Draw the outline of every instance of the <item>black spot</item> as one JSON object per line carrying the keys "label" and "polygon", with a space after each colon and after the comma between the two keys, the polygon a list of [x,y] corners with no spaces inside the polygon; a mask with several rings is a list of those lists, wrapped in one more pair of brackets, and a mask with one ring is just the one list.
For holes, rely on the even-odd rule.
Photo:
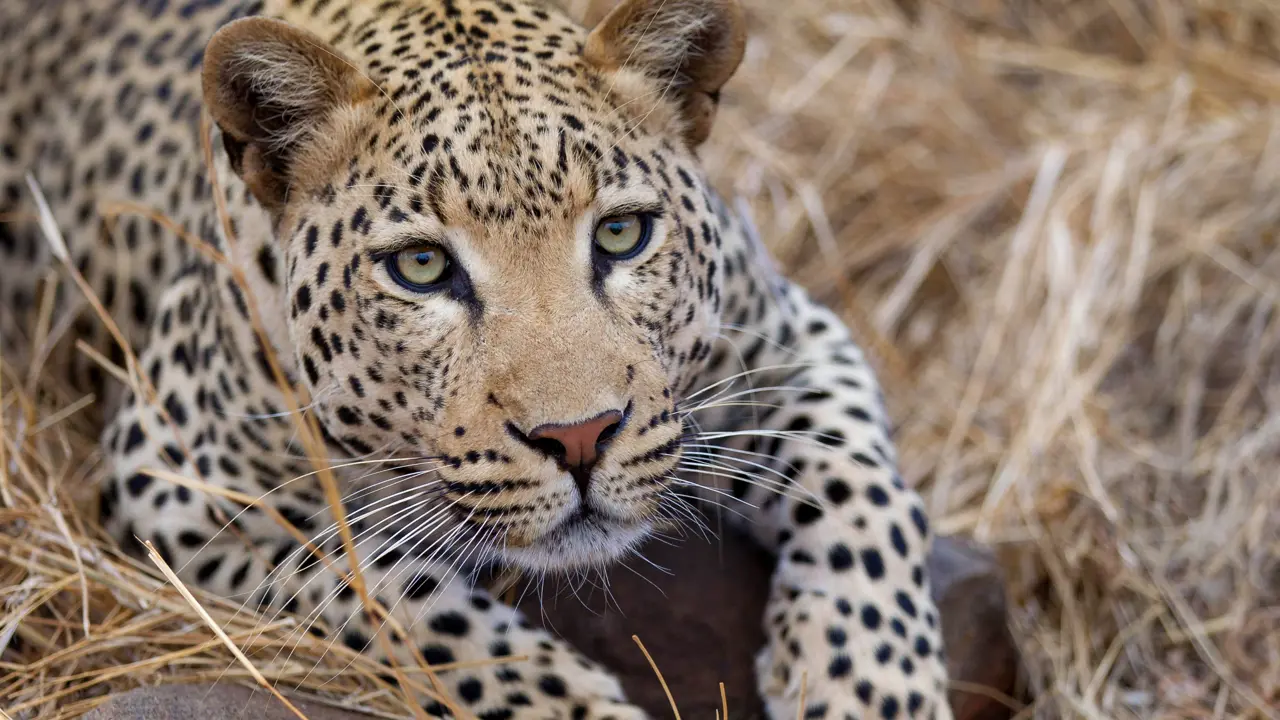
{"label": "black spot", "polygon": [[853,554],[847,546],[842,543],[838,543],[829,550],[828,557],[830,563],[833,570],[839,572],[846,571],[852,567],[854,560]]}
{"label": "black spot", "polygon": [[430,628],[439,634],[461,637],[466,635],[470,628],[470,622],[464,615],[455,611],[449,611],[435,616],[430,623]]}
{"label": "black spot", "polygon": [[483,694],[483,685],[477,678],[467,678],[458,685],[458,693],[460,698],[465,702],[474,704],[482,698]]}
{"label": "black spot", "polygon": [[219,570],[223,561],[223,556],[216,556],[202,565],[197,569],[196,576],[197,583],[203,584],[208,583]]}
{"label": "black spot", "polygon": [[867,630],[875,631],[882,625],[882,616],[878,608],[872,605],[865,605],[861,612],[861,619],[864,626]]}
{"label": "black spot", "polygon": [[856,406],[852,406],[845,409],[845,414],[862,422],[870,423],[874,420],[869,413],[863,408]]}
{"label": "black spot", "polygon": [[864,705],[869,705],[873,694],[873,687],[869,681],[864,679],[859,681],[855,687],[855,694]]}
{"label": "black spot", "polygon": [[227,475],[231,477],[239,477],[241,473],[239,466],[227,456],[221,456],[218,461],[219,468]]}
{"label": "black spot", "polygon": [[867,487],[866,493],[869,500],[872,504],[878,507],[884,507],[890,505],[890,499],[886,491],[879,484],[872,484]]}
{"label": "black spot", "polygon": [[425,661],[430,665],[442,665],[454,662],[455,656],[449,648],[441,645],[429,645],[421,649],[421,653]]}
{"label": "black spot", "polygon": [[798,525],[805,526],[812,524],[820,519],[823,515],[822,510],[815,506],[807,503],[801,503],[796,506],[794,513],[795,521]]}
{"label": "black spot", "polygon": [[868,548],[863,550],[860,554],[864,570],[872,580],[879,580],[883,578],[885,574],[885,569],[883,559],[879,551],[874,548]]}
{"label": "black spot", "polygon": [[871,468],[879,468],[881,463],[862,452],[853,452],[851,455],[851,459],[863,466]]}
{"label": "black spot", "polygon": [[304,369],[310,382],[314,385],[318,384],[320,379],[317,367],[310,355],[303,355],[303,361]]}
{"label": "black spot", "polygon": [[890,529],[890,540],[895,550],[901,557],[906,558],[908,554],[909,549],[904,536],[899,525],[893,523]]}
{"label": "black spot", "polygon": [[279,546],[273,555],[271,561],[272,566],[279,566],[289,557],[290,557],[299,546],[291,540],[287,540]]}
{"label": "black spot", "polygon": [[348,629],[343,635],[342,642],[350,649],[358,653],[362,653],[369,645],[371,640],[355,629]]}
{"label": "black spot", "polygon": [[914,643],[914,649],[917,655],[921,658],[926,658],[932,653],[932,648],[928,639],[923,636],[918,636]]}
{"label": "black spot", "polygon": [[825,492],[829,501],[836,505],[842,504],[848,500],[852,493],[850,487],[842,480],[836,478],[828,479],[825,485]]}
{"label": "black spot", "polygon": [[438,586],[438,581],[429,574],[423,573],[410,579],[404,586],[403,591],[404,595],[413,600],[419,600],[430,595],[435,592]]}
{"label": "black spot", "polygon": [[817,439],[823,444],[830,447],[842,447],[845,443],[845,436],[843,432],[837,429],[831,428],[823,431],[819,434]]}
{"label": "black spot", "polygon": [[557,675],[548,674],[541,677],[539,681],[539,687],[543,692],[549,696],[558,698],[566,696],[567,690],[564,681]]}
{"label": "black spot", "polygon": [[155,533],[152,537],[152,544],[155,548],[157,553],[164,560],[166,564],[172,565],[174,561],[170,547],[161,534]]}
{"label": "black spot", "polygon": [[176,445],[165,445],[160,451],[170,463],[177,466],[181,466],[183,461],[184,456],[181,448]]}
{"label": "black spot", "polygon": [[895,720],[899,711],[899,705],[898,700],[894,697],[887,697],[882,701],[881,708],[881,717],[885,720]]}
{"label": "black spot", "polygon": [[791,552],[790,558],[793,563],[805,565],[811,565],[815,564],[815,558],[808,552],[801,549],[796,549]]}
{"label": "black spot", "polygon": [[126,482],[126,486],[131,497],[137,498],[141,496],[151,484],[152,480],[151,476],[141,473],[134,473]]}
{"label": "black spot", "polygon": [[882,643],[876,650],[874,656],[877,662],[882,665],[886,664],[893,658],[893,649],[886,643]]}
{"label": "black spot", "polygon": [[833,679],[839,679],[848,676],[852,670],[852,662],[847,655],[842,654],[836,656],[831,662],[828,668],[829,676]]}
{"label": "black spot", "polygon": [[922,538],[927,537],[928,531],[928,522],[922,509],[918,505],[912,507],[910,512],[913,523]]}
{"label": "black spot", "polygon": [[122,450],[126,454],[130,453],[137,449],[145,440],[145,435],[140,425],[135,421],[129,428],[126,435],[125,444]]}
{"label": "black spot", "polygon": [[311,294],[309,285],[303,284],[298,289],[295,296],[296,303],[300,311],[305,313],[311,308]]}
{"label": "black spot", "polygon": [[917,610],[915,605],[911,598],[904,592],[898,591],[894,597],[898,605],[909,617],[913,618],[917,617]]}
{"label": "black spot", "polygon": [[230,587],[234,590],[239,588],[244,582],[250,568],[252,562],[252,558],[248,559],[235,571],[230,579]]}
{"label": "black spot", "polygon": [[270,284],[274,285],[278,284],[276,258],[273,250],[271,246],[267,244],[263,244],[259,249],[256,258],[259,270],[263,276]]}

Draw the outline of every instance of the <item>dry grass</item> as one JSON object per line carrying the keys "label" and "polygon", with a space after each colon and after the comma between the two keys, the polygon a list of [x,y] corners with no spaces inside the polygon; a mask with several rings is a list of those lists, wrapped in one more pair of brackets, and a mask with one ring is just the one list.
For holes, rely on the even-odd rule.
{"label": "dry grass", "polygon": [[[904,472],[923,492],[943,532],[971,533],[997,547],[1008,572],[1037,717],[1280,717],[1280,333],[1280,112],[1280,10],[1269,0],[956,0],[943,3],[869,0],[748,0],[755,35],[705,157],[723,190],[741,197],[784,264],[848,318],[875,354],[896,419]],[[176,590],[112,551],[93,525],[84,491],[97,459],[87,404],[6,363],[1,388],[4,445],[0,448],[0,648],[0,707],[13,717],[72,718],[107,693],[144,682],[251,677]],[[364,661],[307,635],[288,658],[254,663],[264,676],[380,713],[404,715],[401,700]],[[195,594],[238,647],[268,658],[293,637],[291,627],[256,628],[234,605]]]}

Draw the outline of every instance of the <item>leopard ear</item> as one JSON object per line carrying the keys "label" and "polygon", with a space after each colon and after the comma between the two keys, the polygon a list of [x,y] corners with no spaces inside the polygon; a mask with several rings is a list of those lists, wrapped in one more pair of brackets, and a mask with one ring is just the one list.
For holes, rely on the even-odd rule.
{"label": "leopard ear", "polygon": [[624,0],[591,0],[584,13],[582,23],[589,28],[594,28],[611,12],[621,4]]}
{"label": "leopard ear", "polygon": [[666,94],[677,102],[685,139],[694,146],[704,141],[710,133],[721,89],[733,75],[742,59],[746,38],[745,16],[738,0],[595,0],[587,9],[586,20],[593,28],[584,47],[584,57],[603,71],[612,72],[628,68],[640,71],[660,84]]}
{"label": "leopard ear", "polygon": [[210,39],[204,56],[202,82],[205,105],[221,131],[232,165],[262,205],[273,212],[282,208],[290,186],[300,181],[300,159],[322,139],[328,139],[339,111],[352,108],[371,95],[374,88],[345,58],[317,36],[279,20],[257,17],[238,20],[224,26]]}

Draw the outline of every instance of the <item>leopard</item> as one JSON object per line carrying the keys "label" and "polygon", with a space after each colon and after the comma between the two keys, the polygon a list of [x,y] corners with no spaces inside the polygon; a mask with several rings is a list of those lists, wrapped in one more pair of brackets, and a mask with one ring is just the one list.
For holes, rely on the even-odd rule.
{"label": "leopard", "polygon": [[613,674],[519,612],[477,577],[488,567],[544,576],[610,567],[637,552],[643,541],[695,521],[694,508],[715,508],[776,558],[755,668],[761,702],[770,718],[947,718],[945,651],[925,564],[933,536],[920,495],[903,481],[878,376],[846,322],[778,268],[747,209],[718,192],[698,156],[748,43],[748,16],[737,0],[595,0],[581,18],[542,0],[10,0],[0,5],[0,318],[7,359],[41,340],[30,318],[48,308],[55,334],[79,341],[66,383],[103,393],[97,511],[106,534],[129,556],[154,552],[187,584],[269,616],[290,616],[331,643],[391,667],[423,661],[438,670],[441,693],[413,695],[428,716],[482,718],[644,718]]}

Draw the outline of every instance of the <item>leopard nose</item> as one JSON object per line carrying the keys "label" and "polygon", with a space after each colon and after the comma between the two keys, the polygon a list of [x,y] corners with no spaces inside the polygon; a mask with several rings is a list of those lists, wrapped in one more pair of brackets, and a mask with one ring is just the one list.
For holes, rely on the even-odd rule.
{"label": "leopard nose", "polygon": [[624,416],[623,411],[611,410],[584,421],[566,424],[549,423],[538,426],[527,434],[533,448],[575,470],[588,470],[596,463],[598,456],[618,432]]}

